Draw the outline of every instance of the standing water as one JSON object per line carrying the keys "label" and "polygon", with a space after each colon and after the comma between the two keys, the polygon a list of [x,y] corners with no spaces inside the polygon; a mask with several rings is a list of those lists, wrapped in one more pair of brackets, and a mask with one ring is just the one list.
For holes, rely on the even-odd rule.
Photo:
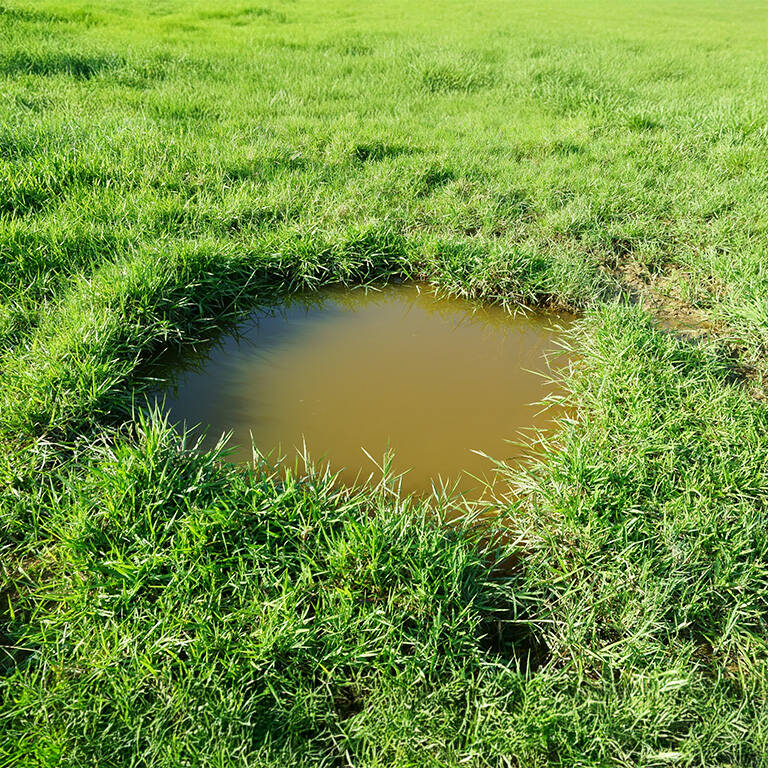
{"label": "standing water", "polygon": [[313,461],[328,461],[346,483],[381,474],[369,455],[379,463],[389,448],[395,453],[394,472],[409,470],[402,481],[405,491],[427,492],[441,481],[456,481],[464,493],[476,493],[479,483],[471,477],[489,477],[490,462],[473,451],[509,461],[519,457],[523,449],[509,441],[519,441],[521,430],[551,427],[552,413],[535,404],[558,389],[546,377],[549,371],[545,357],[558,349],[556,340],[569,318],[549,312],[512,316],[501,307],[481,306],[459,299],[437,297],[431,290],[410,283],[373,290],[332,288],[254,313],[233,333],[218,340],[209,350],[170,368],[171,387],[162,395],[172,422],[207,427],[206,445],[214,444],[223,432],[232,432],[233,460],[251,461],[253,443],[262,453],[286,456],[292,465],[305,444]]}

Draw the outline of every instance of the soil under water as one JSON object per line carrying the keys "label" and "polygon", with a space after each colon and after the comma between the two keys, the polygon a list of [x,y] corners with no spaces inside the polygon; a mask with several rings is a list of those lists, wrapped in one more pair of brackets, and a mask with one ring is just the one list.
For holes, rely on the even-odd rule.
{"label": "soil under water", "polygon": [[572,318],[551,311],[512,315],[499,306],[481,306],[461,299],[438,297],[426,286],[405,283],[376,290],[333,288],[293,298],[278,306],[256,311],[232,333],[222,336],[207,349],[167,362],[163,373],[172,385],[160,395],[174,423],[206,427],[205,447],[214,444],[222,434],[232,431],[233,461],[251,461],[253,444],[274,461],[282,454],[292,466],[305,446],[314,462],[329,463],[345,483],[381,477],[379,465],[389,448],[395,453],[394,472],[407,472],[402,481],[403,490],[424,493],[445,482],[471,497],[483,486],[476,478],[492,478],[492,464],[473,450],[512,462],[527,450],[515,443],[526,430],[551,428],[554,410],[541,408],[541,401],[559,389],[547,378],[557,364],[558,337]]}

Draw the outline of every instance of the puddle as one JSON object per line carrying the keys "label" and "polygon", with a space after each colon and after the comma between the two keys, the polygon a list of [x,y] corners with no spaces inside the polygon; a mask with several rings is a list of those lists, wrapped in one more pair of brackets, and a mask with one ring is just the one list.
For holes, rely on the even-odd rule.
{"label": "puddle", "polygon": [[550,371],[544,358],[557,350],[558,326],[568,327],[571,318],[549,312],[512,317],[500,307],[480,307],[465,300],[436,297],[428,287],[409,284],[388,286],[379,291],[333,288],[297,298],[270,310],[261,309],[204,351],[166,362],[161,374],[173,383],[161,394],[173,423],[207,426],[206,446],[212,445],[223,432],[232,432],[233,461],[251,461],[251,437],[261,453],[283,454],[292,466],[305,443],[314,461],[327,461],[345,483],[382,475],[365,451],[379,463],[389,447],[395,452],[394,471],[409,470],[402,481],[404,491],[429,492],[435,480],[459,481],[460,490],[471,497],[481,485],[470,476],[492,477],[490,461],[473,453],[473,449],[507,461],[519,458],[524,450],[508,441],[519,440],[521,430],[551,427],[554,412],[533,404],[557,391],[542,375]]}

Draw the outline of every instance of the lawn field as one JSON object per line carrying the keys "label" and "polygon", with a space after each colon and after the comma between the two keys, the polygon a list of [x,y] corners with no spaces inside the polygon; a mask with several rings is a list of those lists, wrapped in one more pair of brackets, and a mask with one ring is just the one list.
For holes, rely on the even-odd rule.
{"label": "lawn field", "polygon": [[[0,8],[0,768],[107,766],[388,766],[768,766],[768,7],[763,0],[547,0],[383,0],[374,4],[340,0],[3,2]],[[579,312],[568,340],[575,361],[563,374],[569,414],[528,466],[504,469],[513,492],[479,508],[438,492],[430,499],[403,498],[388,477],[379,486],[345,490],[312,466],[285,479],[263,463],[250,470],[222,461],[222,448],[204,453],[143,405],[158,355],[206,342],[248,312],[291,292],[410,278],[425,280],[443,292],[515,307],[549,305]]]}

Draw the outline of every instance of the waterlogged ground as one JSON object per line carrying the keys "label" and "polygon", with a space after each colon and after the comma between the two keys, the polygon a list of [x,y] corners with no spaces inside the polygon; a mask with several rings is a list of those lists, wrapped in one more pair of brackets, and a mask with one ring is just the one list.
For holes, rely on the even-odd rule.
{"label": "waterlogged ground", "polygon": [[252,459],[251,441],[262,453],[283,454],[291,465],[306,446],[312,459],[326,459],[346,483],[378,476],[388,448],[395,452],[393,471],[404,474],[402,485],[406,491],[427,492],[435,485],[457,483],[463,493],[480,493],[483,482],[492,481],[491,462],[477,452],[512,462],[530,449],[523,438],[550,428],[559,408],[546,404],[562,392],[549,376],[565,360],[556,339],[572,319],[566,314],[542,311],[511,314],[500,306],[483,306],[462,299],[439,297],[425,285],[391,285],[382,289],[329,289],[292,300],[270,310],[260,310],[204,352],[173,363],[168,371],[175,383],[162,397],[173,422],[207,427],[205,446],[210,447],[224,433],[232,432],[233,459],[246,462]]}
{"label": "waterlogged ground", "polygon": [[[1,0],[0,31],[0,767],[223,768],[594,766],[768,768],[768,269],[768,171],[765,0],[380,0],[192,0]],[[448,293],[514,306],[564,306],[582,312],[571,337],[579,360],[564,383],[574,412],[532,463],[508,476],[516,492],[495,500],[497,537],[452,514],[467,505],[272,473],[190,449],[174,430],[135,407],[159,382],[146,377],[148,364],[174,349],[199,348],[272,297],[397,279],[426,281]],[[358,295],[354,307],[334,299],[261,322],[274,340],[240,343],[227,379],[218,347],[211,352],[222,401],[267,441],[293,443],[300,431],[268,426],[262,415],[271,407],[278,422],[295,407],[255,400],[275,390],[298,401],[305,382],[323,393],[324,339],[354,349],[354,316],[365,331],[365,359],[391,362],[379,375],[345,358],[338,364],[394,386],[407,368],[375,347],[368,316],[399,311]],[[457,400],[429,412],[465,376],[472,408],[490,408],[506,369],[477,379],[494,361],[451,350],[450,374],[431,377],[407,414],[429,433],[463,420]],[[466,434],[420,454],[483,449],[504,458],[508,447]],[[503,401],[494,439],[516,436],[511,402]],[[516,337],[488,321],[479,329],[466,322],[450,333]],[[230,427],[207,409],[206,388],[191,419]],[[433,340],[418,345],[411,368],[432,364]],[[380,452],[375,435],[355,435],[350,445]],[[330,445],[312,451],[353,467]],[[367,422],[344,401],[344,424]],[[424,317],[424,330],[455,315]]]}

